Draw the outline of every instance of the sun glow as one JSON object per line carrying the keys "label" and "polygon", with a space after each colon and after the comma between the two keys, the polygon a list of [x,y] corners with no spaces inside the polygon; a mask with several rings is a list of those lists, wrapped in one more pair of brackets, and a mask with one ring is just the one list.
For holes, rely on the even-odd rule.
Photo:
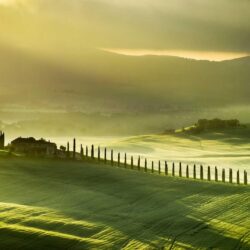
{"label": "sun glow", "polygon": [[144,50],[122,49],[114,49],[106,48],[101,50],[105,51],[122,55],[131,56],[171,56],[189,59],[199,60],[216,61],[222,61],[235,59],[245,57],[250,55],[250,54],[246,53],[235,52],[207,51],[199,51],[177,50]]}
{"label": "sun glow", "polygon": [[0,5],[9,6],[25,6],[27,5],[29,0],[0,0]]}
{"label": "sun glow", "polygon": [[16,1],[14,0],[0,0],[0,5],[12,5],[16,3]]}

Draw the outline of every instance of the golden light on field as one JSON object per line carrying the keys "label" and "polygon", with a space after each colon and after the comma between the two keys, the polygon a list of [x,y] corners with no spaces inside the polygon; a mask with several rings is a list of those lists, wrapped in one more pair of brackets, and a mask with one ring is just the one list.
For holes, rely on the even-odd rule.
{"label": "golden light on field", "polygon": [[156,56],[172,56],[190,59],[198,60],[219,61],[230,60],[245,57],[250,55],[248,53],[232,52],[227,52],[199,51],[177,50],[144,50],[122,49],[113,49],[107,48],[109,49],[102,49],[102,50],[113,53],[129,56],[147,56],[151,55]]}

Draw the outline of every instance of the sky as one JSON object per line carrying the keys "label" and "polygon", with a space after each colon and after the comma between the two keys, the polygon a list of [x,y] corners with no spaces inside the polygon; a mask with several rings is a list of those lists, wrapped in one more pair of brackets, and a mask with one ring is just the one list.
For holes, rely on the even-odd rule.
{"label": "sky", "polygon": [[41,110],[65,112],[129,112],[158,113],[173,110],[181,110],[203,108],[210,106],[221,108],[234,105],[245,106],[249,105],[249,60],[242,58],[250,54],[250,1],[246,0],[153,0],[35,0],[0,0],[0,110]]}
{"label": "sky", "polygon": [[[24,38],[31,41],[22,41],[28,47],[28,43],[33,47],[32,41],[38,36],[37,32],[44,32],[50,29],[55,29],[58,37],[53,37],[53,34],[48,33],[48,37],[45,40],[49,46],[53,46],[56,38],[63,38],[62,31],[56,26],[65,25],[65,36],[70,35],[78,38],[79,43],[84,47],[107,48],[112,49],[155,50],[174,51],[178,50],[183,51],[200,51],[236,53],[245,53],[249,54],[250,50],[249,40],[250,40],[249,28],[250,18],[250,2],[247,0],[241,0],[237,1],[231,0],[191,0],[187,1],[183,0],[172,0],[168,1],[160,0],[151,1],[147,0],[133,1],[121,0],[30,0],[0,0],[6,6],[8,2],[10,7],[15,8],[16,14],[12,13],[12,18],[13,26],[5,27],[7,33],[24,30]],[[19,34],[5,34],[7,41],[9,37],[16,40],[21,39]],[[6,15],[7,10],[1,10]],[[28,30],[26,30],[27,26],[22,26],[28,24]],[[16,24],[19,20],[21,24]],[[40,45],[45,45],[40,41]]]}

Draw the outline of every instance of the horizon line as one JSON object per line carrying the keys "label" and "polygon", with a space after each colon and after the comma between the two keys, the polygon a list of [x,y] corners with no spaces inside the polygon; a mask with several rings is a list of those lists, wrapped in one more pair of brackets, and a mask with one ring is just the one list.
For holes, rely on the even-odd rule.
{"label": "horizon line", "polygon": [[165,56],[182,58],[186,59],[190,59],[200,61],[204,61],[219,62],[231,60],[238,59],[250,56],[250,53],[242,52],[233,52],[227,51],[229,52],[221,51],[205,51],[183,50],[161,50],[139,49],[134,49],[112,48],[98,48],[101,50],[107,52],[121,55],[134,57],[153,56],[157,56],[161,57]]}

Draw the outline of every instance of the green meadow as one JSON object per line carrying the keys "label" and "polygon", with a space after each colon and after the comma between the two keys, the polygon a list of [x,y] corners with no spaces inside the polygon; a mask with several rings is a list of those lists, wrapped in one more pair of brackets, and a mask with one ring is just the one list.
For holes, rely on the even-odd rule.
{"label": "green meadow", "polygon": [[210,183],[170,177],[110,166],[89,161],[77,161],[37,159],[29,159],[4,156],[2,152],[0,159],[0,249],[144,249],[250,249],[250,243],[250,190],[249,186],[240,186],[218,183]]}

